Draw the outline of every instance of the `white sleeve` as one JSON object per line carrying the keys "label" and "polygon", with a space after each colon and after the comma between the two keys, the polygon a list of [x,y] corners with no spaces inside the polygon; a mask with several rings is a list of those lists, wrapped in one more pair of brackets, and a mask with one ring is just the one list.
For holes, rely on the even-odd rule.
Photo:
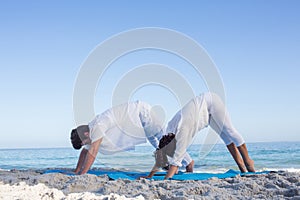
{"label": "white sleeve", "polygon": [[158,148],[159,144],[159,140],[161,139],[163,133],[162,126],[161,126],[153,121],[152,123],[145,127],[144,128],[145,134],[147,138],[147,140],[151,143],[154,148]]}
{"label": "white sleeve", "polygon": [[192,140],[192,137],[191,130],[187,128],[183,127],[176,133],[175,137],[176,141],[176,147],[174,155],[170,160],[170,164],[172,165],[181,167],[182,165],[182,161],[184,158],[186,154],[186,151]]}
{"label": "white sleeve", "polygon": [[146,136],[148,140],[155,149],[157,149],[159,145],[159,140],[161,137],[162,133],[160,132],[158,132],[153,135],[148,135],[146,131]]}
{"label": "white sleeve", "polygon": [[90,136],[92,142],[94,142],[102,138],[102,136],[103,138],[107,129],[105,125],[101,123],[98,124],[96,124],[91,131]]}
{"label": "white sleeve", "polygon": [[152,145],[154,148],[158,148],[159,142],[160,138],[161,139],[163,132],[163,123],[159,118],[155,112],[150,112],[150,116],[146,116],[141,113],[140,113],[139,117],[142,122],[143,129],[144,127],[145,134],[148,140]]}
{"label": "white sleeve", "polygon": [[114,118],[111,117],[111,110],[108,110],[95,118],[95,119],[91,124],[92,129],[90,131],[90,137],[92,141],[93,142],[94,142],[104,137],[107,131],[115,126],[115,122]]}

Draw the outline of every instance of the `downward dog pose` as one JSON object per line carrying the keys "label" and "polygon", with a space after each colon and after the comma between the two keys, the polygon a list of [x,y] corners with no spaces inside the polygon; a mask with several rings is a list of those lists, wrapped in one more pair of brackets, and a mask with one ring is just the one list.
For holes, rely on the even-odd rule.
{"label": "downward dog pose", "polygon": [[[218,133],[226,145],[229,151],[239,168],[241,172],[254,172],[254,161],[250,159],[244,139],[232,125],[230,118],[222,101],[215,93],[205,93],[192,99],[179,111],[176,114],[168,124],[166,131],[167,134],[160,141],[159,148],[156,152],[155,160],[155,164],[148,177],[152,177],[156,172],[158,167],[161,167],[169,163],[169,168],[165,179],[171,178],[177,171],[185,154],[187,149],[196,133],[209,125]],[[169,156],[169,161],[167,160],[167,156]]]}
{"label": "downward dog pose", "polygon": [[[80,154],[75,171],[76,174],[85,174],[91,167],[97,155],[98,151],[104,154],[111,154],[132,149],[135,145],[148,142],[147,140],[156,148],[158,148],[159,140],[162,136],[162,125],[151,110],[152,107],[148,104],[140,101],[136,101],[120,105],[107,110],[98,116],[87,125],[82,125],[71,131],[71,142],[74,149],[80,149],[84,146]],[[188,169],[193,168],[193,161],[187,153],[184,153],[182,162]]]}

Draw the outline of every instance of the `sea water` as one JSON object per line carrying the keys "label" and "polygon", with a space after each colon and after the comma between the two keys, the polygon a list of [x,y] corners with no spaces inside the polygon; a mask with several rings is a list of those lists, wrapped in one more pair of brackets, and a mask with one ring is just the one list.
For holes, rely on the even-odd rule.
{"label": "sea water", "polygon": [[[23,169],[36,169],[59,168],[75,168],[80,152],[71,148],[43,148],[39,149],[0,149],[0,170]],[[250,157],[255,161],[255,167],[257,171],[268,170],[283,170],[300,172],[300,142],[276,142],[274,143],[248,143],[247,145]],[[150,171],[154,163],[153,150],[155,149],[151,146],[145,145],[147,146],[137,146],[134,150],[126,152],[121,152],[111,155],[103,155],[99,153],[92,167],[100,168],[104,168],[120,170],[141,171]],[[189,147],[188,152],[195,161],[195,165],[194,170],[197,172],[224,172],[230,169],[238,169],[235,163],[224,144],[215,144],[212,149],[203,153],[201,150],[202,146],[193,144]]]}

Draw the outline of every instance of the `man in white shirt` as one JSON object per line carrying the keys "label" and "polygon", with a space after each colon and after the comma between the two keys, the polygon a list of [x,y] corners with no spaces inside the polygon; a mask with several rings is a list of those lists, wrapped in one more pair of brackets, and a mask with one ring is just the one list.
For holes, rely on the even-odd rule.
{"label": "man in white shirt", "polygon": [[176,114],[168,124],[166,131],[167,135],[161,139],[165,141],[160,141],[159,148],[156,153],[156,162],[148,177],[152,177],[157,169],[157,166],[161,166],[161,164],[165,162],[166,153],[170,158],[168,161],[170,167],[166,176],[165,179],[171,178],[177,171],[180,166],[187,149],[195,135],[198,132],[209,125],[218,133],[226,145],[228,149],[238,166],[241,172],[254,172],[254,162],[250,158],[243,138],[233,126],[229,116],[221,99],[215,93],[206,93],[192,99],[178,112]]}
{"label": "man in white shirt", "polygon": [[[111,154],[122,151],[130,150],[136,145],[144,143],[148,141],[156,148],[158,148],[159,140],[162,136],[162,122],[160,122],[152,110],[150,105],[144,102],[138,101],[128,103],[119,105],[107,110],[101,114],[96,116],[88,125],[82,125],[71,131],[71,141],[74,149],[79,149],[84,146],[80,154],[75,171],[76,174],[85,174],[91,167],[97,155],[98,151],[104,154]],[[193,161],[189,155],[185,153],[181,162],[187,166],[188,171],[193,169]]]}

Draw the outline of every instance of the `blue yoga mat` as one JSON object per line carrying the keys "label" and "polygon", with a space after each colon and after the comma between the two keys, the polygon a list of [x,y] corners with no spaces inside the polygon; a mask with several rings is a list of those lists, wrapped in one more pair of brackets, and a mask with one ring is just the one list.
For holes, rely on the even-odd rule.
{"label": "blue yoga mat", "polygon": [[[210,178],[216,177],[217,178],[227,178],[234,177],[238,175],[244,176],[247,175],[251,176],[249,175],[266,174],[271,172],[269,171],[257,172],[253,172],[241,173],[237,171],[231,169],[224,173],[189,173],[179,172],[178,174],[174,175],[172,179],[170,180],[206,180]],[[148,176],[148,171],[147,173],[139,172],[134,172],[106,171],[94,170],[90,170],[89,169],[88,174],[101,175],[107,175],[110,179],[114,180],[121,179],[135,180],[140,177],[143,176]],[[52,170],[48,170],[44,171],[44,174],[55,173],[60,173],[68,175],[75,175],[75,174],[67,170],[54,169]],[[150,179],[159,180],[163,180],[165,175],[166,175],[166,172],[158,172]]]}

